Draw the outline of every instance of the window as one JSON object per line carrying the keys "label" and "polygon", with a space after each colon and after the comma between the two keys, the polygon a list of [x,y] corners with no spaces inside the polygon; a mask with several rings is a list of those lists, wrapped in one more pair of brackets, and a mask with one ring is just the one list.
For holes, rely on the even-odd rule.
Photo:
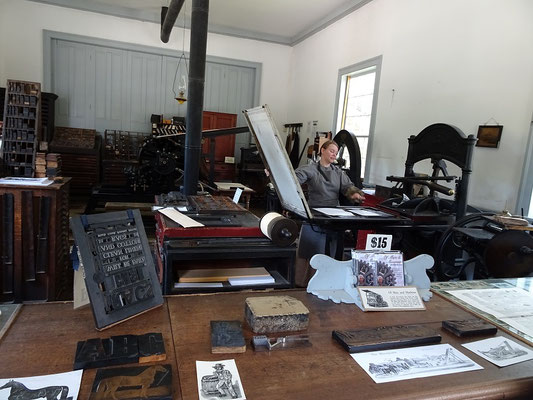
{"label": "window", "polygon": [[[370,156],[371,140],[375,122],[378,86],[381,67],[381,56],[349,67],[344,68],[339,71],[338,92],[336,111],[336,116],[335,133],[343,129],[352,133],[356,136],[361,153],[361,175],[368,180],[368,172],[366,166],[368,166]],[[345,161],[344,167],[350,169],[350,161],[348,152],[344,151],[342,156]]]}
{"label": "window", "polygon": [[533,218],[533,115],[530,127],[530,131],[524,164],[521,183],[519,192],[517,205],[515,213],[521,215],[522,213],[529,218]]}

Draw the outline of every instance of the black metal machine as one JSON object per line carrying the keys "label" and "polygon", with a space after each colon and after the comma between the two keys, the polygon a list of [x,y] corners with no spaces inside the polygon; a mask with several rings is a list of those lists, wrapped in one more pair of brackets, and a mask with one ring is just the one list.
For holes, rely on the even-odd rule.
{"label": "black metal machine", "polygon": [[[447,124],[437,123],[429,126],[422,130],[418,135],[410,137],[404,177],[388,176],[387,180],[403,184],[403,193],[409,200],[405,201],[392,198],[386,201],[381,205],[393,208],[400,213],[415,218],[419,216],[430,217],[435,222],[453,223],[455,219],[459,219],[467,213],[467,196],[473,151],[476,140],[473,135],[466,136],[462,131],[455,127]],[[432,165],[432,173],[425,175],[417,174],[413,171],[415,164],[424,160],[430,160]],[[460,177],[448,175],[445,160],[458,166],[463,173]],[[429,189],[429,196],[416,197],[414,190],[415,185],[423,185]],[[437,193],[454,196],[453,201],[438,197]],[[455,182],[454,188],[443,185],[439,182]]]}
{"label": "black metal machine", "polygon": [[362,188],[361,169],[361,154],[356,135],[346,130],[342,130],[337,133],[333,139],[339,146],[338,158],[337,159],[338,164],[347,174],[351,180],[357,187]]}
{"label": "black metal machine", "polygon": [[[524,220],[482,212],[467,204],[467,196],[473,149],[476,141],[472,134],[467,136],[457,128],[446,124],[439,123],[428,126],[418,134],[410,137],[404,177],[390,176],[386,179],[398,185],[391,190],[399,195],[383,201],[379,206],[392,210],[411,219],[411,224],[392,227],[398,247],[408,256],[425,252],[434,256],[433,279],[438,281],[454,279],[477,279],[526,276],[533,273],[533,227]],[[340,145],[338,161],[356,185],[360,185],[361,158],[356,136],[348,131],[341,131],[333,138]],[[418,174],[414,172],[415,164],[429,159],[432,170],[429,174]],[[461,177],[450,175],[446,164],[447,160],[461,169]],[[522,225],[517,227],[518,219]]]}
{"label": "black metal machine", "polygon": [[527,276],[533,274],[533,226],[524,219],[498,215],[491,213],[474,213],[466,216],[447,228],[442,234],[436,248],[435,257],[435,280],[463,279],[478,279]]}
{"label": "black metal machine", "polygon": [[125,171],[129,185],[134,192],[140,191],[155,194],[168,192],[174,190],[183,178],[183,167],[184,163],[183,144],[184,134],[171,136],[167,135],[163,136],[152,136],[144,140],[140,150],[137,166],[129,166]]}

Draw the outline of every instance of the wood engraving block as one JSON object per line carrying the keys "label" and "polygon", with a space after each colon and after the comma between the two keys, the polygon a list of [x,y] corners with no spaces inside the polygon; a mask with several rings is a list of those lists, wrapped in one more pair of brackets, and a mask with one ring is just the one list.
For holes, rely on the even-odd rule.
{"label": "wood engraving block", "polygon": [[113,368],[109,369],[98,369],[94,381],[89,399],[91,400],[142,399],[172,400],[172,378],[171,365],[164,365],[158,364],[149,366]]}
{"label": "wood engraving block", "polygon": [[109,338],[94,338],[78,342],[74,363],[74,369],[84,369],[93,368],[137,362],[142,363],[165,360],[166,355],[163,338],[161,333],[148,333],[143,335],[125,335],[113,336]]}
{"label": "wood engraving block", "polygon": [[432,329],[422,325],[398,325],[358,330],[342,331],[333,330],[332,334],[333,338],[337,340],[348,352],[354,353],[390,349],[434,343],[440,343],[442,337]]}
{"label": "wood engraving block", "polygon": [[162,361],[166,360],[166,354],[165,350],[164,341],[161,333],[149,333],[142,335],[138,336],[139,356],[139,363],[151,362],[158,361]]}
{"label": "wood engraving block", "polygon": [[309,320],[309,310],[298,300],[289,296],[267,296],[263,297],[251,297],[246,299],[245,304],[245,319],[254,333],[262,333],[305,330],[308,326]]}
{"label": "wood engraving block", "polygon": [[246,350],[246,345],[242,330],[242,326],[240,321],[211,321],[211,352],[220,354],[223,353],[244,353]]}
{"label": "wood engraving block", "polygon": [[464,337],[480,335],[492,335],[497,332],[497,328],[493,325],[479,318],[463,320],[446,320],[442,322],[442,328],[450,332],[459,337]]}

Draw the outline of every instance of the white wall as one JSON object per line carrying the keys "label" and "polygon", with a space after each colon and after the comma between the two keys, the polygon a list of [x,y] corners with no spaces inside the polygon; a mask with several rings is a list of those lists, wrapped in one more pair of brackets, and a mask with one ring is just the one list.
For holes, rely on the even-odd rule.
{"label": "white wall", "polygon": [[[370,177],[370,183],[389,184],[384,178],[388,175],[403,175],[408,136],[419,133],[426,126],[438,121],[454,125],[467,134],[477,134],[478,126],[494,119],[505,127],[499,149],[475,148],[473,170],[470,182],[469,203],[493,210],[513,207],[516,202],[533,103],[533,23],[533,0],[374,0],[355,12],[292,48],[285,46],[212,34],[208,35],[208,55],[218,56],[263,63],[260,103],[268,103],[279,127],[286,122],[304,122],[303,134],[307,132],[307,121],[318,120],[318,130],[324,131],[333,129],[334,109],[338,69],[381,55],[383,59]],[[20,0],[0,0],[0,83],[8,79],[43,81],[43,29],[177,50],[181,49],[181,29],[174,29],[169,44],[159,41],[159,25]]]}
{"label": "white wall", "polygon": [[441,122],[455,125],[465,133],[477,135],[478,126],[495,120],[504,126],[499,149],[475,148],[472,174],[469,187],[469,203],[492,210],[513,209],[516,202],[533,106],[533,1],[527,0],[374,0],[362,8],[294,47],[288,116],[296,121],[319,120],[318,131],[333,129],[334,109],[338,70],[379,55],[383,57],[370,176],[370,183],[392,185],[384,179],[388,175],[403,175],[409,137],[432,123]]}
{"label": "white wall", "polygon": [[[48,30],[175,50],[181,53],[183,29],[174,27],[168,44],[160,41],[160,24],[138,21],[21,0],[0,0],[0,82],[3,87],[7,79],[16,79],[43,82],[43,30]],[[260,91],[260,102],[269,104],[280,126],[286,121],[287,103],[288,95],[286,89],[288,85],[291,47],[212,34],[208,34],[207,55],[262,63],[262,79]],[[189,49],[189,31],[186,30],[185,51]]]}

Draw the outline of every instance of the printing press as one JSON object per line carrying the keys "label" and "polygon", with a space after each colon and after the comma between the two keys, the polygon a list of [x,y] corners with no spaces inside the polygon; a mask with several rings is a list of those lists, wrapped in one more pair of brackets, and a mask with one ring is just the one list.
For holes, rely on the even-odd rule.
{"label": "printing press", "polygon": [[[349,229],[372,229],[383,228],[410,223],[409,219],[394,213],[374,207],[362,206],[340,206],[330,209],[310,208],[286,152],[283,147],[282,142],[274,121],[267,105],[243,111],[249,127],[256,140],[257,145],[264,162],[268,166],[272,180],[283,208],[311,225],[337,232],[339,236]],[[342,240],[339,240],[334,254],[330,254],[329,249],[324,249],[324,253],[341,260],[343,256]]]}
{"label": "printing press", "polygon": [[[457,128],[446,124],[433,124],[409,138],[409,146],[404,177],[387,177],[388,181],[397,182],[401,187],[393,188],[399,195],[389,199],[368,195],[365,203],[373,205],[360,207],[350,206],[336,207],[355,215],[326,215],[318,209],[310,209],[285,152],[274,122],[267,105],[244,111],[250,130],[254,135],[263,159],[270,171],[272,180],[284,209],[290,211],[297,217],[317,226],[335,230],[340,234],[349,229],[367,230],[393,234],[394,248],[401,250],[407,260],[419,254],[431,254],[435,260],[435,265],[431,272],[433,280],[470,279],[525,276],[533,272],[533,226],[521,218],[522,227],[500,219],[492,213],[483,213],[467,204],[468,187],[475,139],[472,135],[467,136]],[[345,130],[340,137],[340,152],[348,149],[353,164],[357,163],[357,146],[350,142],[350,136]],[[430,161],[433,173],[425,175],[415,173],[414,168],[419,161]],[[453,163],[460,171],[460,176],[449,175],[445,161]],[[342,248],[338,247],[334,255],[338,259],[342,259]],[[416,187],[426,189],[421,197],[414,192]]]}
{"label": "printing press", "polygon": [[[257,285],[260,287],[290,288],[293,284],[292,268],[294,263],[295,249],[294,242],[297,236],[297,229],[294,225],[268,238],[260,228],[260,219],[248,210],[224,196],[196,195],[186,196],[179,192],[172,192],[156,196],[156,208],[172,207],[205,226],[185,228],[165,215],[156,212],[156,250],[158,265],[162,275],[163,294],[187,293],[193,291],[217,291],[207,285],[203,287],[181,287],[177,284],[179,271],[189,268],[252,267],[261,266],[266,268],[276,281],[269,285]],[[223,283],[223,290],[237,290],[240,288]]]}

